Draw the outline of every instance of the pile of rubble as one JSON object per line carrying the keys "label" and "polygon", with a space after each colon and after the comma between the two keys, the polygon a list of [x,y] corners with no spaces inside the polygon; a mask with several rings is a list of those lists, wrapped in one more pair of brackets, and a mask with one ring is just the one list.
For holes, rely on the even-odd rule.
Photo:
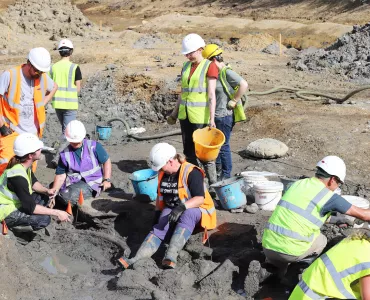
{"label": "pile of rubble", "polygon": [[72,5],[70,0],[48,0],[41,2],[29,0],[17,0],[14,5],[10,5],[5,13],[0,19],[0,23],[10,27],[13,31],[26,34],[49,35],[49,39],[59,39],[60,37],[81,36],[97,38],[103,35],[98,32],[99,28],[89,21],[75,5]]}
{"label": "pile of rubble", "polygon": [[[94,133],[96,125],[107,125],[107,121],[114,118],[121,118],[128,122],[131,128],[136,127],[143,127],[147,128],[151,124],[165,123],[165,118],[171,111],[176,101],[176,95],[161,90],[155,91],[150,95],[150,99],[146,99],[136,94],[134,90],[127,89],[124,93],[120,93],[112,72],[116,70],[117,66],[113,65],[108,65],[112,70],[101,72],[87,79],[82,88],[79,100],[79,106],[78,119],[84,123],[87,129],[88,133]],[[45,131],[44,140],[47,144],[51,145],[60,134],[61,129],[54,110],[49,104],[47,111],[47,125]],[[112,134],[111,140],[122,140],[125,128],[123,124],[118,123],[114,125],[116,129]]]}
{"label": "pile of rubble", "polygon": [[319,72],[326,71],[332,72],[341,76],[346,79],[365,84],[370,83],[370,57],[369,53],[370,45],[370,22],[362,26],[355,25],[352,31],[339,38],[336,42],[325,49],[315,49],[311,48],[304,50],[289,63],[294,69],[301,71]]}

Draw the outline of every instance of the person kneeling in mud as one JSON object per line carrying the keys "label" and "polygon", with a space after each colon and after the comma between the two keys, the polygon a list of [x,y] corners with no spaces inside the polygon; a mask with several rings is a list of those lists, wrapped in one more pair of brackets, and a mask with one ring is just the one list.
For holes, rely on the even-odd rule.
{"label": "person kneeling in mud", "polygon": [[159,248],[163,240],[167,239],[171,237],[169,246],[165,254],[162,264],[165,268],[175,268],[179,251],[183,248],[193,231],[196,225],[200,224],[202,228],[211,229],[216,228],[216,213],[213,201],[210,196],[204,182],[205,174],[201,169],[187,162],[183,154],[177,154],[175,148],[171,145],[167,143],[158,143],[151,149],[150,156],[150,162],[151,168],[155,171],[159,171],[158,182],[158,194],[156,202],[156,209],[153,229],[147,236],[138,251],[135,257],[129,259],[122,256],[118,261],[125,269],[140,259],[151,257]]}
{"label": "person kneeling in mud", "polygon": [[[81,190],[85,199],[88,198],[99,196],[101,192],[111,187],[111,161],[107,153],[100,143],[95,141],[86,139],[86,129],[82,122],[73,119],[66,127],[65,132],[65,136],[69,144],[61,153],[56,170],[54,181],[52,188],[56,190],[58,195],[56,199],[66,205],[70,200],[72,205],[76,204]],[[55,201],[51,201],[50,207],[55,206]]]}
{"label": "person kneeling in mud", "polygon": [[38,137],[30,133],[21,133],[15,140],[13,147],[15,155],[9,162],[5,171],[0,178],[0,221],[5,220],[7,226],[11,229],[15,227],[27,227],[31,226],[33,230],[39,230],[48,226],[51,220],[50,216],[56,216],[61,222],[70,221],[68,213],[64,211],[49,208],[45,207],[50,197],[54,196],[55,190],[44,187],[36,178],[31,169],[32,163],[40,159],[43,142],[38,139]]}

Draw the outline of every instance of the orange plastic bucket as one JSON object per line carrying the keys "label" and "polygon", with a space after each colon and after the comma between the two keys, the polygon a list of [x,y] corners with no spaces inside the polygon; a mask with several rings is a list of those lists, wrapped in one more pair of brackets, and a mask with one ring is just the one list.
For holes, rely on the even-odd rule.
{"label": "orange plastic bucket", "polygon": [[195,146],[195,153],[199,160],[206,162],[216,160],[219,153],[221,147],[225,141],[225,137],[223,132],[216,128],[210,128],[208,126],[202,129],[197,129],[193,134],[193,139]]}

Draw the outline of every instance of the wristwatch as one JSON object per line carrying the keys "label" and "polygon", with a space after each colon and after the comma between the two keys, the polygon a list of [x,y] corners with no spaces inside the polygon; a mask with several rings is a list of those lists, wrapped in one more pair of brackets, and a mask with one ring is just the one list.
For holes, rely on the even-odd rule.
{"label": "wristwatch", "polygon": [[111,181],[111,179],[109,178],[105,178],[105,180],[104,178],[102,182],[106,181],[110,183]]}

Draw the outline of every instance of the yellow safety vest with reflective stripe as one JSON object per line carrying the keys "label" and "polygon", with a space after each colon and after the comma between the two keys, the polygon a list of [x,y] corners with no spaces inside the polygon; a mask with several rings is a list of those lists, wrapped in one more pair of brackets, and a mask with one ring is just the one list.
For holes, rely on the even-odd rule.
{"label": "yellow safety vest with reflective stripe", "polygon": [[9,190],[7,186],[8,182],[8,178],[19,176],[23,177],[27,180],[30,194],[32,194],[32,187],[31,170],[30,168],[26,169],[21,164],[17,164],[10,169],[6,169],[4,173],[0,176],[0,221],[4,220],[8,215],[20,207],[22,206],[20,200],[15,193]]}
{"label": "yellow safety vest with reflective stripe", "polygon": [[63,109],[74,110],[78,109],[78,95],[77,88],[75,84],[75,75],[78,65],[66,60],[61,60],[54,64],[51,69],[50,74],[52,78],[58,85],[58,89],[53,97],[52,104],[53,108],[58,109]]}
{"label": "yellow safety vest with reflective stripe", "polygon": [[[0,95],[0,114],[2,117],[4,122],[13,130],[19,133],[23,133],[18,127],[20,117],[21,99],[21,87],[22,83],[21,76],[22,68],[23,64],[12,69],[8,70],[10,74],[10,81],[8,90],[3,94],[5,95]],[[37,119],[39,128],[38,129],[38,137],[41,138],[42,136],[46,118],[44,102],[46,93],[48,89],[47,80],[47,76],[45,73],[39,78],[34,79],[33,90],[33,98],[35,109],[35,115]]]}
{"label": "yellow safety vest with reflective stripe", "polygon": [[197,124],[208,124],[210,117],[209,105],[207,89],[208,84],[207,79],[207,73],[211,62],[205,58],[197,67],[191,77],[189,82],[189,78],[191,67],[191,62],[189,61],[184,64],[182,71],[182,78],[181,101],[179,108],[178,119],[183,120],[188,119],[190,123]]}
{"label": "yellow safety vest with reflective stripe", "polygon": [[303,274],[302,279],[294,289],[289,299],[292,300],[324,299],[328,298],[343,299],[361,299],[360,285],[358,280],[363,277],[370,275],[370,242],[365,239],[352,239],[349,237],[339,243],[317,259],[313,263]]}
{"label": "yellow safety vest with reflective stripe", "polygon": [[[205,194],[205,199],[203,204],[199,208],[202,214],[201,221],[201,227],[208,229],[212,229],[216,228],[217,224],[217,219],[216,210],[212,199],[208,191],[204,182],[203,183]],[[205,178],[205,175],[203,170],[187,162],[181,164],[178,182],[178,191],[179,199],[184,203],[188,200],[192,198],[189,188],[187,183],[190,172],[195,168],[199,169]],[[156,202],[156,209],[162,211],[165,206],[163,196],[160,191],[160,184],[162,179],[165,173],[161,171],[158,176],[158,194]]]}
{"label": "yellow safety vest with reflective stripe", "polygon": [[320,229],[331,214],[321,215],[321,210],[328,200],[332,197],[338,196],[328,189],[325,186],[319,179],[314,177],[306,179],[300,180],[294,183],[288,190],[281,199],[265,227],[262,240],[262,244],[264,248],[290,255],[299,256],[306,252],[311,246],[313,242],[320,234]]}
{"label": "yellow safety vest with reflective stripe", "polygon": [[[228,83],[227,78],[226,72],[229,68],[231,71],[231,67],[227,66],[223,68],[222,68],[219,75],[219,79],[223,87],[225,92],[228,96],[230,100],[233,100],[235,95],[238,90],[240,86],[238,85],[235,89]],[[234,123],[244,121],[246,120],[246,118],[243,105],[241,99],[239,99],[236,106],[233,111],[234,119]]]}

